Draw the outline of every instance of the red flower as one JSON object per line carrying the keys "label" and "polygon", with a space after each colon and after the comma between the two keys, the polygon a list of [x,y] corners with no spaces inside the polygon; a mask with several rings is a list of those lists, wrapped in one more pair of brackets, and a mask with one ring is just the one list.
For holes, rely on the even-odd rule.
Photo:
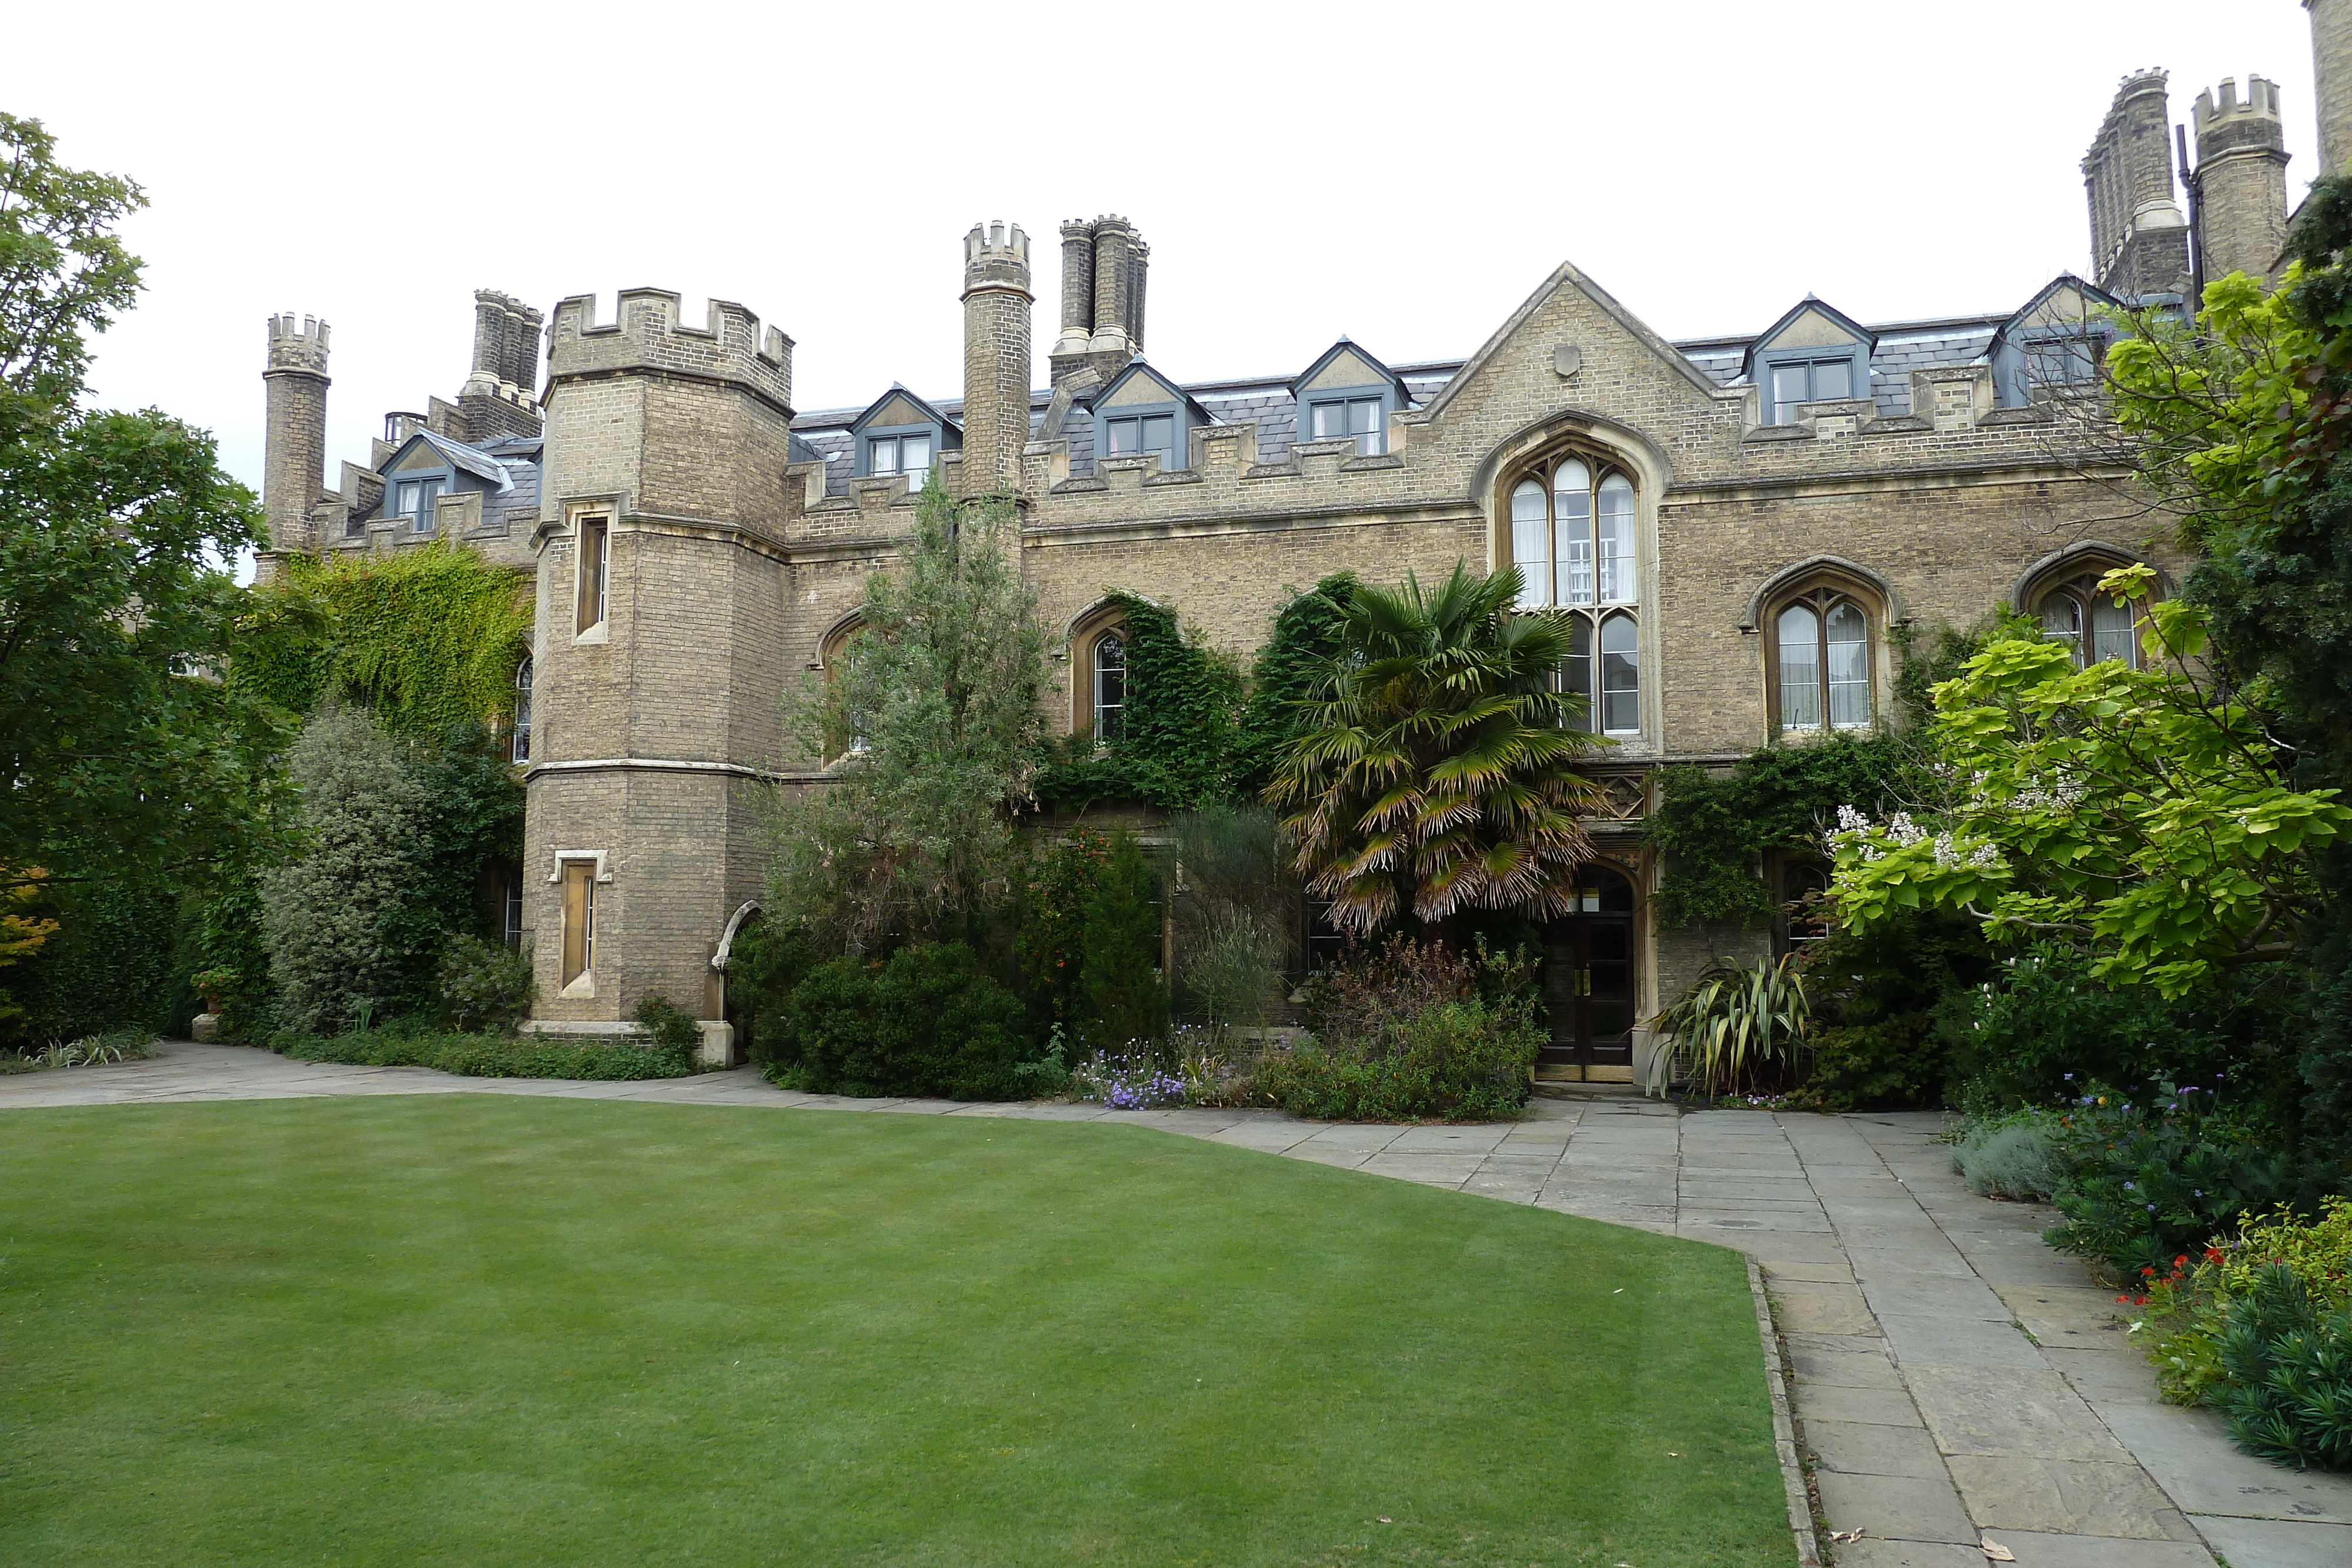
{"label": "red flower", "polygon": [[2209,1246],[2205,1250],[2205,1260],[2217,1265],[2224,1261],[2224,1254],[2219,1248]]}

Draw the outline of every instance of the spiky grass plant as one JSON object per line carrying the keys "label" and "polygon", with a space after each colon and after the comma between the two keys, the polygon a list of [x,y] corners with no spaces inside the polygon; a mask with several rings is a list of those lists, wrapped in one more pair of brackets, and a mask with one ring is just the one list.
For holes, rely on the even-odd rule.
{"label": "spiky grass plant", "polygon": [[[1656,1023],[1663,1048],[1654,1055],[1654,1064],[1670,1062],[1677,1046],[1688,1052],[1690,1079],[1709,1095],[1733,1091],[1775,1066],[1793,1062],[1796,1050],[1811,1029],[1811,1011],[1801,972],[1785,958],[1745,967],[1722,967],[1707,971]],[[1651,1088],[1660,1090],[1659,1065],[1653,1065]]]}

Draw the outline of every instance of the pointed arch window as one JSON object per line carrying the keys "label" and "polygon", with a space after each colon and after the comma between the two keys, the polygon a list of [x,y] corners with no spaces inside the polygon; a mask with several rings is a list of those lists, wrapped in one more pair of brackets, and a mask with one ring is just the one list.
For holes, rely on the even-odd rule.
{"label": "pointed arch window", "polygon": [[1771,622],[1774,634],[1774,669],[1779,726],[1783,732],[1810,732],[1822,729],[1851,730],[1869,727],[1874,718],[1871,616],[1855,598],[1833,588],[1822,588],[1784,604]]}
{"label": "pointed arch window", "polygon": [[2046,638],[2067,645],[2078,667],[2112,659],[2135,669],[2141,665],[2141,648],[2135,630],[2136,608],[2098,591],[2097,582],[2104,570],[2095,570],[2045,590],[2035,606]]}
{"label": "pointed arch window", "polygon": [[1633,608],[1640,597],[1636,494],[1630,476],[1571,454],[1521,476],[1510,491],[1510,556],[1524,575],[1519,608],[1570,611],[1570,651],[1559,674],[1560,689],[1580,700],[1582,710],[1578,727],[1614,737],[1633,737],[1641,732],[1639,627]]}
{"label": "pointed arch window", "polygon": [[1123,737],[1127,688],[1127,660],[1123,639],[1118,631],[1106,631],[1094,640],[1090,652],[1093,732],[1097,743],[1115,742]]}

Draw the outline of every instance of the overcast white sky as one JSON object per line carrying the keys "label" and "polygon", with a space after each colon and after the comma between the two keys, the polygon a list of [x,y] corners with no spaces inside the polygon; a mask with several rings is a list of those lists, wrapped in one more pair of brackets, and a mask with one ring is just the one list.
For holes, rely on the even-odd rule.
{"label": "overcast white sky", "polygon": [[804,410],[865,403],[895,380],[938,397],[960,393],[960,236],[976,219],[1009,218],[1034,235],[1039,368],[1058,319],[1056,223],[1110,211],[1129,214],[1152,246],[1147,348],[1181,380],[1297,371],[1343,332],[1394,363],[1472,352],[1561,258],[1572,259],[1668,338],[1759,329],[1809,290],[1867,322],[2012,308],[2061,269],[2084,270],[2088,243],[2079,162],[2123,74],[2168,67],[2179,120],[2201,86],[2259,73],[2283,84],[2295,198],[2316,166],[2308,20],[2298,0],[1818,0],[1799,9],[1740,0],[1360,5],[79,5],[55,0],[11,17],[0,108],[46,120],[69,163],[133,175],[152,201],[127,232],[147,266],[144,303],[103,340],[95,390],[114,405],[156,405],[216,432],[227,467],[259,488],[266,316],[288,308],[333,325],[329,460],[364,460],[383,412],[454,394],[469,364],[473,288],[499,287],[546,308],[563,295],[646,285],[739,300],[795,338],[795,402]]}

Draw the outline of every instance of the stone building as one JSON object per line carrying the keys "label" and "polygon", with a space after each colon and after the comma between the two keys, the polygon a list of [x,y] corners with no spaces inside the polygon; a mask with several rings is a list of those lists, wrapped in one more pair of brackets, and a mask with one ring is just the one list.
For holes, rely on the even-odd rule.
{"label": "stone building", "polygon": [[[517,660],[521,717],[510,742],[528,787],[527,850],[509,898],[509,929],[535,956],[542,1032],[615,1032],[648,989],[696,1008],[713,1054],[729,1051],[724,956],[762,885],[762,792],[822,778],[788,755],[780,704],[836,655],[872,572],[890,570],[923,484],[1018,497],[1022,561],[1055,653],[1056,731],[1090,727],[1122,664],[1115,590],[1167,604],[1245,659],[1294,591],[1343,568],[1380,582],[1518,563],[1534,603],[1570,612],[1579,650],[1561,677],[1588,699],[1606,801],[1582,911],[1550,930],[1547,977],[1557,1038],[1544,1072],[1620,1079],[1638,1071],[1649,1019],[1715,956],[1748,957],[1787,933],[1659,928],[1649,907],[1661,869],[1642,834],[1658,768],[1892,724],[1898,632],[1973,625],[2000,604],[2037,615],[2088,658],[2136,657],[2127,619],[2087,591],[2103,569],[2168,553],[2118,514],[2096,424],[2074,416],[2095,382],[2108,307],[2177,310],[2196,277],[2272,270],[2287,218],[2279,90],[2260,77],[2198,98],[2190,138],[2173,132],[2162,71],[2126,77],[2084,162],[2093,253],[2007,313],[1866,324],[1809,295],[1754,335],[1669,343],[1573,265],[1562,264],[1463,359],[1397,365],[1345,339],[1289,376],[1177,384],[1146,357],[1148,246],[1123,216],[1061,225],[1057,323],[1042,388],[1031,373],[1038,258],[1020,226],[976,225],[963,239],[964,385],[954,398],[887,386],[865,408],[804,413],[793,404],[791,339],[732,302],[688,321],[674,293],[625,289],[607,321],[583,295],[540,313],[495,292],[478,295],[475,362],[456,400],[388,416],[369,464],[322,487],[327,327],[270,319],[267,503],[276,551],[372,551],[453,538],[533,578],[537,630]],[[2352,153],[2352,0],[2312,0],[2328,157]],[[1799,856],[1766,870],[1784,901],[1820,884],[1820,864]]]}

